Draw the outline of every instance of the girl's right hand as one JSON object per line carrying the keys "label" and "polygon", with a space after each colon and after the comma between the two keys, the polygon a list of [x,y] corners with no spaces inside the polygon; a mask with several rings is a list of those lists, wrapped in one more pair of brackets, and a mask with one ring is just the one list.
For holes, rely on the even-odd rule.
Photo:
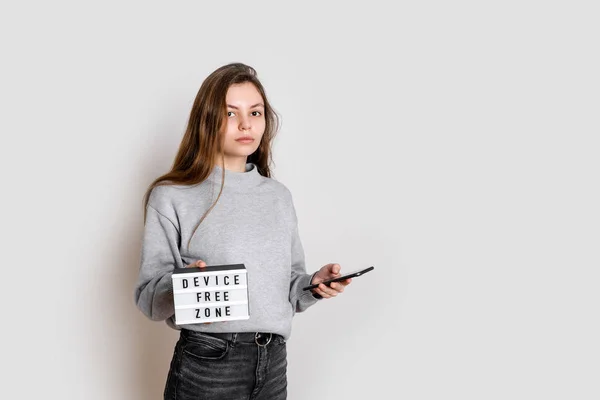
{"label": "girl's right hand", "polygon": [[186,268],[197,267],[203,268],[207,266],[207,265],[204,261],[200,260],[197,260],[197,261],[193,263],[186,266]]}
{"label": "girl's right hand", "polygon": [[[207,266],[207,265],[204,261],[200,260],[197,260],[197,261],[193,263],[186,266],[186,268],[197,267],[203,268]],[[206,322],[203,324],[210,324],[213,322]]]}

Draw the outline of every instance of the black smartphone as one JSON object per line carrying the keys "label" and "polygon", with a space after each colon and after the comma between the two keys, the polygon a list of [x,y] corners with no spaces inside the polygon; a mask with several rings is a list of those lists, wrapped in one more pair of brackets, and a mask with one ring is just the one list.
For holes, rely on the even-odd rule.
{"label": "black smartphone", "polygon": [[348,273],[338,277],[323,281],[318,284],[311,285],[303,288],[303,290],[310,290],[318,287],[320,283],[324,283],[328,287],[330,283],[342,281],[349,278],[352,278],[360,276],[374,269],[374,266],[372,266],[368,267],[368,268]]}

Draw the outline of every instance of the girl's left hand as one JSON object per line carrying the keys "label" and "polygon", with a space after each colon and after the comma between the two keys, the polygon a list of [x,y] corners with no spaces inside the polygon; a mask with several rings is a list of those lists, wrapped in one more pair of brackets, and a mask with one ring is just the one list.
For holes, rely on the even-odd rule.
{"label": "girl's left hand", "polygon": [[[316,288],[311,290],[312,292],[321,296],[324,298],[329,298],[334,297],[343,292],[345,287],[351,283],[352,279],[351,278],[338,282],[332,282],[329,287],[322,283]],[[310,284],[316,284],[323,281],[341,276],[340,272],[341,268],[339,264],[331,263],[322,267],[314,276]]]}

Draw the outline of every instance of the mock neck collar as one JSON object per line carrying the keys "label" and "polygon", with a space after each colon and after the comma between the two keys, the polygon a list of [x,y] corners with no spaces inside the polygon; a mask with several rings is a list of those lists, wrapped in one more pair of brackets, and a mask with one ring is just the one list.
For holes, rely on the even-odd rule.
{"label": "mock neck collar", "polygon": [[[262,175],[259,174],[257,165],[253,163],[246,163],[245,168],[245,172],[241,172],[225,169],[225,187],[237,189],[248,189],[257,186],[261,181]],[[221,184],[223,168],[219,165],[215,165],[208,178],[211,181],[219,185]]]}

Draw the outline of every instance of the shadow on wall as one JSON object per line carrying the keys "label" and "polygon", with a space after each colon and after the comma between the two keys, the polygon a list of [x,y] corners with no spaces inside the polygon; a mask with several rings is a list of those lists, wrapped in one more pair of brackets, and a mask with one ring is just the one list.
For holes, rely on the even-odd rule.
{"label": "shadow on wall", "polygon": [[[137,240],[133,243],[123,242],[122,251],[123,268],[126,272],[123,279],[119,279],[120,290],[129,294],[129,303],[125,305],[129,318],[127,336],[128,343],[123,347],[129,350],[129,365],[134,369],[129,375],[133,380],[127,383],[127,387],[125,391],[133,395],[132,399],[146,400],[162,398],[168,371],[175,344],[178,337],[178,332],[167,326],[164,321],[152,321],[145,317],[137,308],[133,299],[133,290],[137,279],[140,256],[139,252],[143,230],[143,226],[130,227],[129,237]],[[137,314],[131,319],[131,313]]]}
{"label": "shadow on wall", "polygon": [[121,232],[119,243],[114,250],[119,272],[114,280],[115,290],[124,295],[124,301],[119,310],[114,310],[127,328],[125,335],[127,343],[123,344],[123,349],[127,349],[126,363],[134,370],[128,372],[129,381],[123,383],[123,393],[130,393],[128,399],[137,400],[162,399],[168,371],[176,342],[179,336],[179,332],[171,328],[163,321],[151,321],[137,308],[134,299],[134,288],[138,277],[143,233],[143,209],[142,198],[151,181],[165,172],[174,155],[163,151],[170,146],[159,142],[168,140],[167,135],[158,133],[178,131],[167,122],[167,126],[155,127],[148,135],[158,138],[157,142],[149,140],[141,160],[137,174],[129,186],[133,194],[133,204],[126,205],[130,213],[125,219],[126,223]]}

